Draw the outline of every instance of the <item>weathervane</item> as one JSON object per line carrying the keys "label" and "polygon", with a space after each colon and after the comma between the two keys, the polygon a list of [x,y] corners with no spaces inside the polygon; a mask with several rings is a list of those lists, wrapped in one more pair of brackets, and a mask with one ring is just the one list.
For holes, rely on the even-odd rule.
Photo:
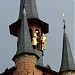
{"label": "weathervane", "polygon": [[63,29],[65,30],[66,28],[65,24],[64,13],[63,14],[63,19],[64,25]]}

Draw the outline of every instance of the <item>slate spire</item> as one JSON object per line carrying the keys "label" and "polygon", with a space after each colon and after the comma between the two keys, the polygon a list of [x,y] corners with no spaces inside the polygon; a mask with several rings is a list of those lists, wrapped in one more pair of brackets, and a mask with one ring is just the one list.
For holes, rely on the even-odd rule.
{"label": "slate spire", "polygon": [[38,19],[39,18],[37,9],[36,5],[36,1],[34,0],[20,0],[20,8],[19,15],[19,19],[22,19],[22,14],[24,6],[25,7],[27,19],[30,18],[37,18]]}
{"label": "slate spire", "polygon": [[75,71],[75,67],[73,58],[70,45],[68,37],[66,33],[66,32],[65,28],[66,30],[65,22],[64,20],[64,25],[63,29],[64,27],[63,39],[63,43],[62,54],[62,58],[60,70],[59,72],[70,71]]}

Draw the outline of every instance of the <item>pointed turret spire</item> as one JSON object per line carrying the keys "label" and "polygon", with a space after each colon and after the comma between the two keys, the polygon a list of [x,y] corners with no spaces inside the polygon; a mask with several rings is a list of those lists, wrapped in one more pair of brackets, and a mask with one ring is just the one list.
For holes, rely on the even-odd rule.
{"label": "pointed turret spire", "polygon": [[36,1],[34,0],[20,0],[20,8],[19,15],[19,19],[22,19],[22,16],[23,8],[25,8],[26,12],[27,19],[32,18],[39,18],[38,15],[38,13],[36,5]]}
{"label": "pointed turret spire", "polygon": [[63,29],[64,27],[63,39],[63,43],[62,56],[62,60],[60,70],[59,72],[70,71],[75,71],[75,67],[73,58],[70,45],[68,37],[65,30],[66,26],[65,25],[65,20],[62,22],[64,22],[64,26]]}
{"label": "pointed turret spire", "polygon": [[20,32],[18,44],[18,48],[17,53],[18,54],[26,52],[34,53],[34,51],[32,47],[30,35],[29,29],[26,17],[25,7],[23,10],[23,15],[21,23]]}

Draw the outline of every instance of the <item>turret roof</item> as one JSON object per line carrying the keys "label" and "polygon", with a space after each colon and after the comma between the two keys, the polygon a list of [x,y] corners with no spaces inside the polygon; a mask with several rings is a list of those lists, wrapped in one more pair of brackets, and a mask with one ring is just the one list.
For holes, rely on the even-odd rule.
{"label": "turret roof", "polygon": [[64,30],[63,39],[63,43],[62,56],[62,60],[60,70],[60,72],[67,71],[75,71],[75,67],[73,58],[70,45],[68,37],[66,33],[66,29],[65,31],[66,26],[64,24]]}

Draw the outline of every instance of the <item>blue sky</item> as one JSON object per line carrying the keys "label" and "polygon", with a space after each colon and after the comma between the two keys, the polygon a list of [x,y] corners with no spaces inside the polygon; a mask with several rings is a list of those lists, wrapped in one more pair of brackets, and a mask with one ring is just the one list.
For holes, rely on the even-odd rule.
{"label": "blue sky", "polygon": [[[63,24],[62,20],[63,22],[62,14],[64,11],[65,17],[64,17],[66,21],[66,31],[68,35],[71,46],[71,47],[73,54],[74,57],[74,1],[72,0],[37,0],[37,6],[40,19],[48,23],[49,25],[49,33],[45,36],[47,36],[47,47],[44,53],[44,65],[49,64],[53,70],[58,71],[59,71],[60,66],[61,62],[62,47],[63,35]],[[7,67],[9,68],[13,66],[14,66],[14,61],[13,63],[12,59],[15,54],[17,49],[16,46],[17,46],[16,44],[17,40],[14,36],[10,35],[9,30],[9,25],[16,21],[18,18],[19,12],[19,8],[20,0],[0,0],[0,27],[1,25],[0,30],[0,73],[4,71]]]}

